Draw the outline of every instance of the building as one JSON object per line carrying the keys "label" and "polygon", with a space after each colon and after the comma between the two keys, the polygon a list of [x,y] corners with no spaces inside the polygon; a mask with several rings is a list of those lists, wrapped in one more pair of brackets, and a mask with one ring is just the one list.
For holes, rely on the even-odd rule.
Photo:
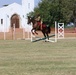
{"label": "building", "polygon": [[22,4],[21,5],[17,3],[13,3],[7,6],[0,8],[0,32],[5,32],[3,31],[8,32],[9,32],[10,28],[14,26],[12,25],[15,25],[15,28],[26,28],[27,29],[28,28],[27,21],[27,13],[31,12],[32,10],[33,12],[34,6],[34,0],[22,0]]}

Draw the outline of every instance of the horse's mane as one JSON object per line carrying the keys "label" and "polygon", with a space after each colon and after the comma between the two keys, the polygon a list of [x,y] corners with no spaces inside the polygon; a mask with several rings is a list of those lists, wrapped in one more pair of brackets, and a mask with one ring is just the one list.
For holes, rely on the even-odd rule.
{"label": "horse's mane", "polygon": [[35,16],[33,16],[32,15],[31,20],[35,20]]}

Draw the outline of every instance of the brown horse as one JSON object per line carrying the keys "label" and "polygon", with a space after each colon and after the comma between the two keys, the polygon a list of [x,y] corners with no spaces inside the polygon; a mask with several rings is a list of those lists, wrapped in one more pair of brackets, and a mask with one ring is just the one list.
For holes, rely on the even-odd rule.
{"label": "brown horse", "polygon": [[[40,25],[37,24],[39,24],[35,19],[35,17],[28,17],[28,21],[27,24],[33,23],[32,24],[32,30],[31,31],[34,35],[34,33],[37,34],[39,34],[35,31],[40,30],[42,32],[46,40],[47,37],[49,41],[49,39],[50,27],[50,26],[45,25],[47,24],[42,23],[42,28],[41,30]],[[34,31],[34,32],[33,33],[33,31]]]}

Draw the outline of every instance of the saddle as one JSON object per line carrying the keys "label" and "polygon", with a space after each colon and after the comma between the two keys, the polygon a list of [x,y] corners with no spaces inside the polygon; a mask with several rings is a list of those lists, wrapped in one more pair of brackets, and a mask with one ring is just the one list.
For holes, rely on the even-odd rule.
{"label": "saddle", "polygon": [[41,22],[37,22],[37,24],[39,27],[46,28],[46,25],[42,23],[41,25]]}

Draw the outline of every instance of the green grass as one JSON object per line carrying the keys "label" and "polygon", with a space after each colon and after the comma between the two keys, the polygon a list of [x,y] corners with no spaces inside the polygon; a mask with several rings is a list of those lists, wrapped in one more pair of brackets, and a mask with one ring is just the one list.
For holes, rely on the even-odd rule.
{"label": "green grass", "polygon": [[58,42],[56,43],[51,43],[42,41],[36,42],[31,43],[30,41],[22,40],[0,40],[0,75],[76,75],[76,39],[74,40],[75,39],[71,39],[67,40],[58,40]]}

